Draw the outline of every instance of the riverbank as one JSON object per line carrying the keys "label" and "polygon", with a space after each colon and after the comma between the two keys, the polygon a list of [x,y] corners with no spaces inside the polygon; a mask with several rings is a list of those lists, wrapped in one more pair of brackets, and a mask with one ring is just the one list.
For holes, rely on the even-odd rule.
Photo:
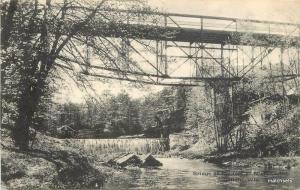
{"label": "riverbank", "polygon": [[[131,169],[110,167],[104,163],[111,159],[123,153],[102,153],[99,150],[90,152],[83,149],[72,139],[59,139],[51,137],[38,133],[36,141],[33,146],[32,150],[27,152],[21,151],[15,148],[7,130],[2,128],[1,131],[1,169],[2,185],[11,188],[36,189],[34,188],[51,189],[69,189],[82,188],[89,189],[98,188],[103,185],[108,189],[111,184],[116,184],[120,183],[120,187],[125,184],[130,186],[143,176],[145,172],[159,172],[156,170],[148,170],[137,168]],[[160,157],[170,158],[170,160],[167,165],[163,164],[162,168],[168,167],[176,164],[172,158],[186,158],[191,161],[195,161],[195,164],[203,163],[201,167],[207,164],[213,167],[222,168],[237,167],[250,169],[255,167],[263,169],[281,168],[287,171],[291,168],[296,167],[300,162],[300,157],[279,157],[257,158],[240,158],[236,155],[212,155],[207,151],[201,150],[197,148],[191,148],[184,150],[173,150],[155,156],[155,158]],[[181,168],[180,162],[185,159],[177,159],[179,165],[175,167]],[[127,179],[132,179],[132,184],[127,184]],[[198,162],[197,159],[209,162],[211,163]],[[145,178],[146,182],[149,179]]]}
{"label": "riverbank", "polygon": [[240,155],[235,153],[217,154],[213,154],[201,151],[198,151],[194,149],[188,149],[183,151],[173,150],[157,156],[163,158],[172,158],[199,159],[209,163],[217,164],[217,165],[225,167],[236,167],[269,168],[267,169],[274,168],[282,168],[289,169],[300,165],[300,156],[296,156],[284,157],[280,156],[276,157],[264,157],[260,158],[256,157],[244,157]]}
{"label": "riverbank", "polygon": [[22,151],[14,147],[12,139],[9,136],[9,130],[1,128],[1,174],[2,186],[5,186],[9,188],[22,188],[31,189],[38,188],[47,189],[52,188],[56,189],[85,188],[96,188],[101,186],[106,182],[104,181],[115,173],[115,169],[106,166],[102,163],[104,158],[107,159],[107,155],[101,155],[97,157],[95,155],[89,154],[67,139],[60,139],[54,138],[38,133],[37,137],[32,149],[29,151]]}

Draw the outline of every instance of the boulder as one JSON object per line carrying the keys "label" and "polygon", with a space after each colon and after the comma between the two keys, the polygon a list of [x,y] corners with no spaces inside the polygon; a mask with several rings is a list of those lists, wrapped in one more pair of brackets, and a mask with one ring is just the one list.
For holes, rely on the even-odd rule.
{"label": "boulder", "polygon": [[141,155],[140,158],[142,162],[142,167],[153,167],[162,166],[162,163],[160,162],[156,159],[150,154],[146,154],[148,155]]}
{"label": "boulder", "polygon": [[142,161],[137,155],[130,153],[128,154],[126,154],[114,159],[110,160],[108,163],[111,165],[115,165],[123,167],[128,166],[136,166],[140,167],[142,165]]}
{"label": "boulder", "polygon": [[123,167],[129,166],[146,167],[153,167],[162,166],[162,163],[160,162],[156,159],[150,154],[144,155],[138,155],[131,153],[123,155],[120,155],[122,156],[116,158],[109,161],[108,162],[109,165],[111,165]]}

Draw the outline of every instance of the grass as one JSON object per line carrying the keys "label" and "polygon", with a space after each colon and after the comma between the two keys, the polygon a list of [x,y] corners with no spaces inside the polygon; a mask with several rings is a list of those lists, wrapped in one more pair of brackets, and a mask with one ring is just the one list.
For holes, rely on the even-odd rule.
{"label": "grass", "polygon": [[298,165],[299,165],[300,159],[300,157],[266,157],[262,158],[251,158],[241,159],[239,158],[225,163],[226,166],[247,167],[258,167],[270,169],[273,168],[282,168],[289,169]]}

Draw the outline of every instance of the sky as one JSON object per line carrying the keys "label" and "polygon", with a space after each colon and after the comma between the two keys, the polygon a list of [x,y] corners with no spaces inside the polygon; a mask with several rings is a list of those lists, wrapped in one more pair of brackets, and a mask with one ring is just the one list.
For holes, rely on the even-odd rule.
{"label": "sky", "polygon": [[189,14],[205,15],[210,16],[219,16],[240,18],[247,19],[270,20],[270,21],[295,22],[300,23],[300,0],[184,0],[149,0],[149,5],[158,7],[158,9],[163,11],[170,12]]}
{"label": "sky", "polygon": [[[148,0],[148,4],[152,7],[158,9],[159,11],[166,12],[212,16],[230,17],[246,19],[252,19],[274,21],[287,22],[300,23],[300,0]],[[154,86],[148,85],[141,88],[135,88],[127,82],[122,82],[114,80],[107,83],[98,82],[94,82],[92,86],[94,90],[87,93],[82,89],[77,88],[74,82],[67,78],[63,83],[59,91],[55,96],[55,100],[58,102],[66,102],[68,101],[76,103],[80,103],[84,102],[84,97],[87,97],[87,94],[94,96],[96,96],[106,91],[108,91],[113,94],[117,94],[125,90],[132,98],[141,98],[152,92],[159,92],[164,87],[158,86]]]}

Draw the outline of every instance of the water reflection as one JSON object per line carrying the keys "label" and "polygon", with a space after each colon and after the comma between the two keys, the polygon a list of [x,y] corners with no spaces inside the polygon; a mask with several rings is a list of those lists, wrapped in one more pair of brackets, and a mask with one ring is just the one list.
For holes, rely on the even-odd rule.
{"label": "water reflection", "polygon": [[200,160],[193,160],[173,158],[161,158],[160,160],[163,164],[163,166],[159,168],[148,168],[140,169],[134,168],[121,172],[105,184],[104,188],[107,189],[219,189],[223,190],[230,189],[279,189],[300,189],[300,182],[296,179],[300,179],[300,167],[293,168],[289,170],[280,168],[275,169],[255,168],[240,168],[236,167],[228,168],[223,168],[209,163],[205,163]]}

